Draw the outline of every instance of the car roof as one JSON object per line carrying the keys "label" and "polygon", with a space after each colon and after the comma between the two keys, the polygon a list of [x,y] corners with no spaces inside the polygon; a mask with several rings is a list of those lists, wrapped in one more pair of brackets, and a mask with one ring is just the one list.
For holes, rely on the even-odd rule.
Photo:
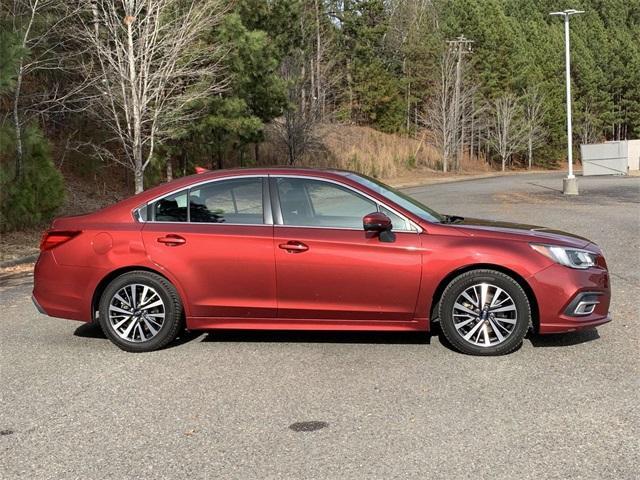
{"label": "car roof", "polygon": [[207,170],[203,172],[179,178],[171,182],[161,184],[155,187],[151,188],[140,194],[140,198],[144,197],[147,199],[161,195],[190,185],[196,183],[206,182],[207,180],[235,176],[270,175],[289,175],[312,176],[323,178],[327,178],[346,177],[355,173],[347,170],[314,168],[288,167],[276,167],[254,168],[239,168],[229,169]]}
{"label": "car roof", "polygon": [[248,167],[228,169],[208,170],[198,175],[218,175],[222,176],[233,175],[249,175],[294,174],[298,174],[302,175],[307,174],[331,174],[344,176],[356,173],[351,171],[342,169],[332,168],[299,167],[293,166],[275,166],[273,167]]}

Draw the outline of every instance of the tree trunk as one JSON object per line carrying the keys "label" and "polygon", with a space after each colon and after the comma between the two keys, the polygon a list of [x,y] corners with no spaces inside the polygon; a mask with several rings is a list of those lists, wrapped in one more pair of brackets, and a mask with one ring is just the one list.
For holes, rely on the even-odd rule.
{"label": "tree trunk", "polygon": [[411,103],[410,99],[411,91],[411,85],[410,80],[407,84],[406,103],[407,101],[406,120],[406,126],[407,134],[408,134],[410,130],[411,114],[410,107],[411,109]]}
{"label": "tree trunk", "polygon": [[137,165],[134,171],[134,181],[135,193],[141,193],[144,189],[144,173],[141,166],[141,162],[139,167]]}
{"label": "tree trunk", "polygon": [[324,96],[322,88],[321,75],[321,42],[320,19],[320,14],[319,1],[315,0],[316,37],[316,77],[317,101],[320,106],[319,110],[321,121],[324,121]]}
{"label": "tree trunk", "polygon": [[528,169],[531,169],[532,167],[532,139],[533,138],[529,137],[528,142]]}
{"label": "tree trunk", "polygon": [[309,97],[311,108],[312,110],[317,111],[317,95],[315,77],[314,59],[312,57],[310,60],[310,92]]}
{"label": "tree trunk", "polygon": [[254,151],[255,161],[256,165],[259,165],[259,150],[260,144],[257,142],[255,142],[254,145]]}
{"label": "tree trunk", "polygon": [[15,179],[18,180],[22,178],[23,172],[23,154],[22,133],[19,112],[19,102],[23,73],[23,65],[21,60],[19,68],[19,72],[16,81],[16,86],[14,95],[13,110],[13,119],[15,132],[16,144],[15,150],[16,155],[15,164]]}
{"label": "tree trunk", "polygon": [[293,145],[290,143],[288,147],[289,166],[293,166],[295,163],[295,155]]}
{"label": "tree trunk", "polygon": [[217,168],[219,169],[223,169],[224,167],[223,154],[221,146],[220,148],[220,143],[218,143],[217,154]]}
{"label": "tree trunk", "polygon": [[99,31],[100,25],[99,14],[97,5],[96,1],[92,1],[91,3],[91,7],[93,19],[95,35],[97,40],[99,37]]}
{"label": "tree trunk", "polygon": [[[306,94],[305,89],[303,84],[300,89],[300,100],[301,104],[300,113],[301,114],[303,119],[307,119],[307,111]],[[306,71],[306,67],[304,63],[303,62],[301,69],[301,78],[305,80]]]}
{"label": "tree trunk", "polygon": [[171,182],[173,179],[173,171],[172,160],[169,158],[166,163],[166,178],[167,182]]}
{"label": "tree trunk", "polygon": [[140,108],[137,88],[136,67],[135,63],[136,59],[136,55],[134,50],[132,24],[136,18],[129,17],[125,17],[125,22],[127,29],[127,51],[129,75],[128,79],[132,103],[131,107],[132,111],[133,135],[133,146],[135,193],[141,193],[144,189],[144,164],[142,144],[142,130]]}
{"label": "tree trunk", "polygon": [[295,155],[295,142],[296,140],[291,123],[287,123],[287,138],[288,160],[288,165],[293,166],[296,160]]}
{"label": "tree trunk", "polygon": [[459,153],[457,163],[457,171],[461,171],[461,164],[463,160],[464,155],[465,141],[465,131],[464,110],[463,108],[460,129],[460,138]]}
{"label": "tree trunk", "polygon": [[470,136],[469,140],[470,142],[470,146],[469,150],[470,154],[469,157],[471,161],[473,160],[474,150],[474,136],[475,132],[474,131],[475,123],[474,121],[475,117],[474,100],[472,96],[471,105],[471,117]]}
{"label": "tree trunk", "polygon": [[348,59],[346,67],[347,72],[346,74],[349,104],[349,121],[353,123],[354,121],[353,116],[354,100],[353,85],[353,81],[351,73],[351,63]]}

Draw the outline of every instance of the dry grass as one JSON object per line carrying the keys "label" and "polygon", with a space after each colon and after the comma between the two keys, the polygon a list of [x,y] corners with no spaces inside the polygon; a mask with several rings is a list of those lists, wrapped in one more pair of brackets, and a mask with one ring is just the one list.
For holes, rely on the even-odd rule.
{"label": "dry grass", "polygon": [[356,127],[345,127],[338,129],[329,129],[323,134],[324,142],[328,148],[335,156],[337,167],[360,172],[371,176],[388,178],[397,176],[416,167],[425,167],[431,169],[438,169],[440,162],[438,155],[432,147],[412,138],[382,133],[370,128]]}
{"label": "dry grass", "polygon": [[[318,140],[298,165],[312,167],[339,168],[351,170],[375,177],[389,179],[409,174],[414,171],[439,171],[442,167],[441,156],[427,141],[423,134],[419,138],[383,133],[368,127],[344,125],[320,126],[315,134]],[[284,147],[278,144],[273,136],[269,136],[261,148],[260,165],[279,165],[286,164],[287,157]],[[489,172],[490,168],[484,161],[465,157],[461,163],[462,171],[470,173]]]}
{"label": "dry grass", "polygon": [[39,253],[39,244],[43,229],[37,229],[31,229],[24,231],[10,232],[0,234],[0,262],[11,260]]}
{"label": "dry grass", "polygon": [[78,215],[95,211],[99,209],[117,202],[131,195],[132,191],[125,185],[123,180],[116,175],[120,173],[117,169],[106,169],[96,173],[89,178],[82,178],[70,173],[65,172],[65,202],[56,216]]}

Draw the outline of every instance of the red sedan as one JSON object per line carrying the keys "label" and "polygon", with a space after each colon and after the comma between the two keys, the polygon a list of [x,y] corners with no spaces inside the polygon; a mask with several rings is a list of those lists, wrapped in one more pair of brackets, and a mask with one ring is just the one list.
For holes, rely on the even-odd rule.
{"label": "red sedan", "polygon": [[276,168],[206,172],[163,184],[95,213],[56,219],[43,238],[35,273],[33,299],[39,311],[51,316],[98,323],[109,338],[122,349],[134,352],[157,350],[175,339],[182,329],[281,329],[429,331],[436,320],[450,343],[461,352],[478,355],[506,354],[518,347],[529,329],[541,334],[573,331],[609,322],[610,285],[606,262],[599,247],[584,238],[540,227],[477,220],[438,214],[414,199],[368,177],[345,171]]}

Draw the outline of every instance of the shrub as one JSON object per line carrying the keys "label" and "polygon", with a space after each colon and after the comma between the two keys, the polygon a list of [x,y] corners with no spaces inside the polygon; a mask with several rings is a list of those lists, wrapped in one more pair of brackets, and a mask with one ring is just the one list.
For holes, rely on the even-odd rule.
{"label": "shrub", "polygon": [[11,131],[4,129],[0,134],[0,151],[3,157],[0,169],[0,231],[4,232],[31,227],[43,224],[51,219],[64,200],[64,185],[62,175],[55,167],[51,159],[49,145],[37,128],[32,128],[25,129],[23,141],[23,175],[20,179],[15,179],[14,157],[8,153],[15,152],[15,138]]}

